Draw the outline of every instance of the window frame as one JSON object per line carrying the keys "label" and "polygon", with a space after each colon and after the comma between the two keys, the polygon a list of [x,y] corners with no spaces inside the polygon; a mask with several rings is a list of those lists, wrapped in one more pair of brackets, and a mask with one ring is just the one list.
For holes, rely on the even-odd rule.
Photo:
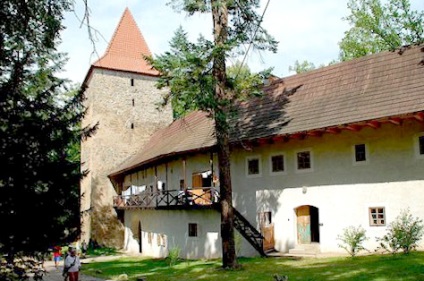
{"label": "window frame", "polygon": [[[261,156],[259,155],[254,155],[246,157],[245,164],[245,171],[246,177],[250,178],[254,178],[261,177],[262,175],[262,165]],[[258,162],[258,173],[256,174],[249,174],[249,162],[252,160],[257,160]]]}
{"label": "window frame", "polygon": [[[372,227],[379,227],[386,226],[387,224],[387,214],[384,206],[378,206],[376,207],[370,207],[368,208],[369,224]],[[375,219],[373,218],[373,214],[377,214],[375,215],[377,216]],[[383,216],[381,219],[377,217],[381,215]],[[382,212],[379,212],[380,209],[382,209]],[[372,210],[375,210],[375,212],[372,212]],[[374,220],[376,220],[378,221],[376,222],[374,222]],[[378,222],[383,220],[383,222]]]}
{"label": "window frame", "polygon": [[[311,148],[306,148],[302,149],[299,149],[294,152],[294,156],[295,160],[294,162],[295,168],[296,173],[304,173],[313,172],[314,170],[314,161],[313,152]],[[307,152],[309,153],[310,167],[308,168],[303,169],[299,169],[299,161],[298,154],[301,153],[305,153],[303,152]]]}
{"label": "window frame", "polygon": [[[424,146],[424,136],[424,132],[417,133],[419,134],[414,135],[414,145],[415,155],[417,159],[424,159],[424,153],[422,154],[421,155],[420,146],[420,139],[421,141],[422,139],[423,143],[422,145]],[[423,151],[424,149],[424,148],[423,146]]]}
{"label": "window frame", "polygon": [[[190,238],[198,238],[199,236],[199,224],[196,222],[190,222],[188,223],[187,236]],[[195,232],[193,236],[192,233],[193,235],[192,231],[191,226],[195,226]]]}
{"label": "window frame", "polygon": [[[271,175],[282,175],[287,174],[287,170],[286,157],[285,153],[274,153],[269,156],[269,164],[270,170],[269,168],[270,174]],[[281,171],[273,171],[273,157],[277,157],[275,156],[282,156],[283,170]]]}
{"label": "window frame", "polygon": [[[352,161],[354,166],[363,165],[365,165],[369,163],[369,145],[366,143],[357,143],[352,146]],[[356,158],[357,153],[356,148],[359,145],[364,145],[365,151],[365,160],[363,161],[357,161]]]}

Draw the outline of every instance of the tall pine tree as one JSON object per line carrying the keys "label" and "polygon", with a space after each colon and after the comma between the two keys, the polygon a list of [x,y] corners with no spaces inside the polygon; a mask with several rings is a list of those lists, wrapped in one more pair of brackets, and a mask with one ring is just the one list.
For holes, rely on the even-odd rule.
{"label": "tall pine tree", "polygon": [[259,8],[259,0],[208,0],[180,0],[171,2],[176,7],[192,15],[196,13],[210,13],[213,33],[213,42],[201,36],[196,43],[189,42],[185,33],[180,28],[171,42],[171,51],[164,54],[149,62],[162,73],[158,87],[170,86],[170,100],[177,104],[179,109],[191,110],[198,109],[208,112],[215,122],[219,168],[221,215],[222,261],[224,268],[237,268],[234,237],[234,215],[232,203],[232,190],[230,172],[229,121],[235,109],[237,102],[246,97],[246,93],[257,94],[260,86],[261,75],[257,74],[247,80],[251,81],[251,88],[249,92],[246,86],[239,87],[237,76],[229,76],[227,72],[227,60],[234,55],[243,53],[243,46],[250,45],[259,50],[267,50],[276,51],[277,43],[261,26],[262,16],[255,11]]}

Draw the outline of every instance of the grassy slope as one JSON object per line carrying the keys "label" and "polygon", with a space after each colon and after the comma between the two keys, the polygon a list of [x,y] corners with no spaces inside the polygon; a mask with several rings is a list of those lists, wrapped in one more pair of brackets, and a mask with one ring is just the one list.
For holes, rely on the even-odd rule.
{"label": "grassy slope", "polygon": [[362,256],[354,258],[347,257],[329,258],[243,258],[239,259],[241,269],[229,271],[221,269],[220,260],[206,261],[179,261],[174,267],[169,267],[167,260],[159,259],[124,258],[106,262],[96,262],[83,265],[83,274],[116,280],[120,274],[127,274],[130,281],[135,281],[137,277],[144,276],[150,281],[177,281],[188,280],[223,281],[227,280],[248,281],[273,281],[273,274],[288,275],[290,281],[297,280],[317,280],[373,280],[377,281],[390,280],[424,280],[424,252],[415,252],[408,255],[380,255]]}

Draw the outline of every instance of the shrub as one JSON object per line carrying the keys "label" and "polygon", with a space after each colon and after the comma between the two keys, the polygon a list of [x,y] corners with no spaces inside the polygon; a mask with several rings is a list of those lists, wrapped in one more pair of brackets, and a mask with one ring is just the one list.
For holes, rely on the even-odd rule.
{"label": "shrub", "polygon": [[357,227],[351,226],[348,227],[343,229],[343,233],[342,234],[337,236],[337,239],[341,241],[343,243],[338,245],[341,248],[345,249],[352,257],[356,256],[357,253],[362,250],[368,250],[363,247],[363,243],[369,238],[366,235],[366,230],[364,229],[360,226]]}
{"label": "shrub", "polygon": [[171,268],[177,261],[178,261],[181,249],[177,246],[173,246],[169,251],[168,256],[168,263]]}
{"label": "shrub", "polygon": [[389,224],[388,230],[386,234],[381,238],[377,238],[377,241],[380,242],[380,247],[385,250],[393,254],[394,254],[401,250],[406,254],[415,249],[419,240],[421,240],[424,233],[424,229],[423,220],[416,217],[414,218],[408,208],[399,214],[394,221]]}

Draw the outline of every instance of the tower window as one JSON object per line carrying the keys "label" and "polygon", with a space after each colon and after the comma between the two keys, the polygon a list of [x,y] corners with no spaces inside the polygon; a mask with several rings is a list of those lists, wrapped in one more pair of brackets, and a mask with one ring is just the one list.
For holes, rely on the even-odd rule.
{"label": "tower window", "polygon": [[131,129],[134,129],[134,123],[131,123]]}
{"label": "tower window", "polygon": [[131,77],[130,82],[131,86],[134,86],[134,79],[132,78]]}
{"label": "tower window", "polygon": [[136,100],[132,99],[132,104],[133,108],[135,105],[135,101]]}

